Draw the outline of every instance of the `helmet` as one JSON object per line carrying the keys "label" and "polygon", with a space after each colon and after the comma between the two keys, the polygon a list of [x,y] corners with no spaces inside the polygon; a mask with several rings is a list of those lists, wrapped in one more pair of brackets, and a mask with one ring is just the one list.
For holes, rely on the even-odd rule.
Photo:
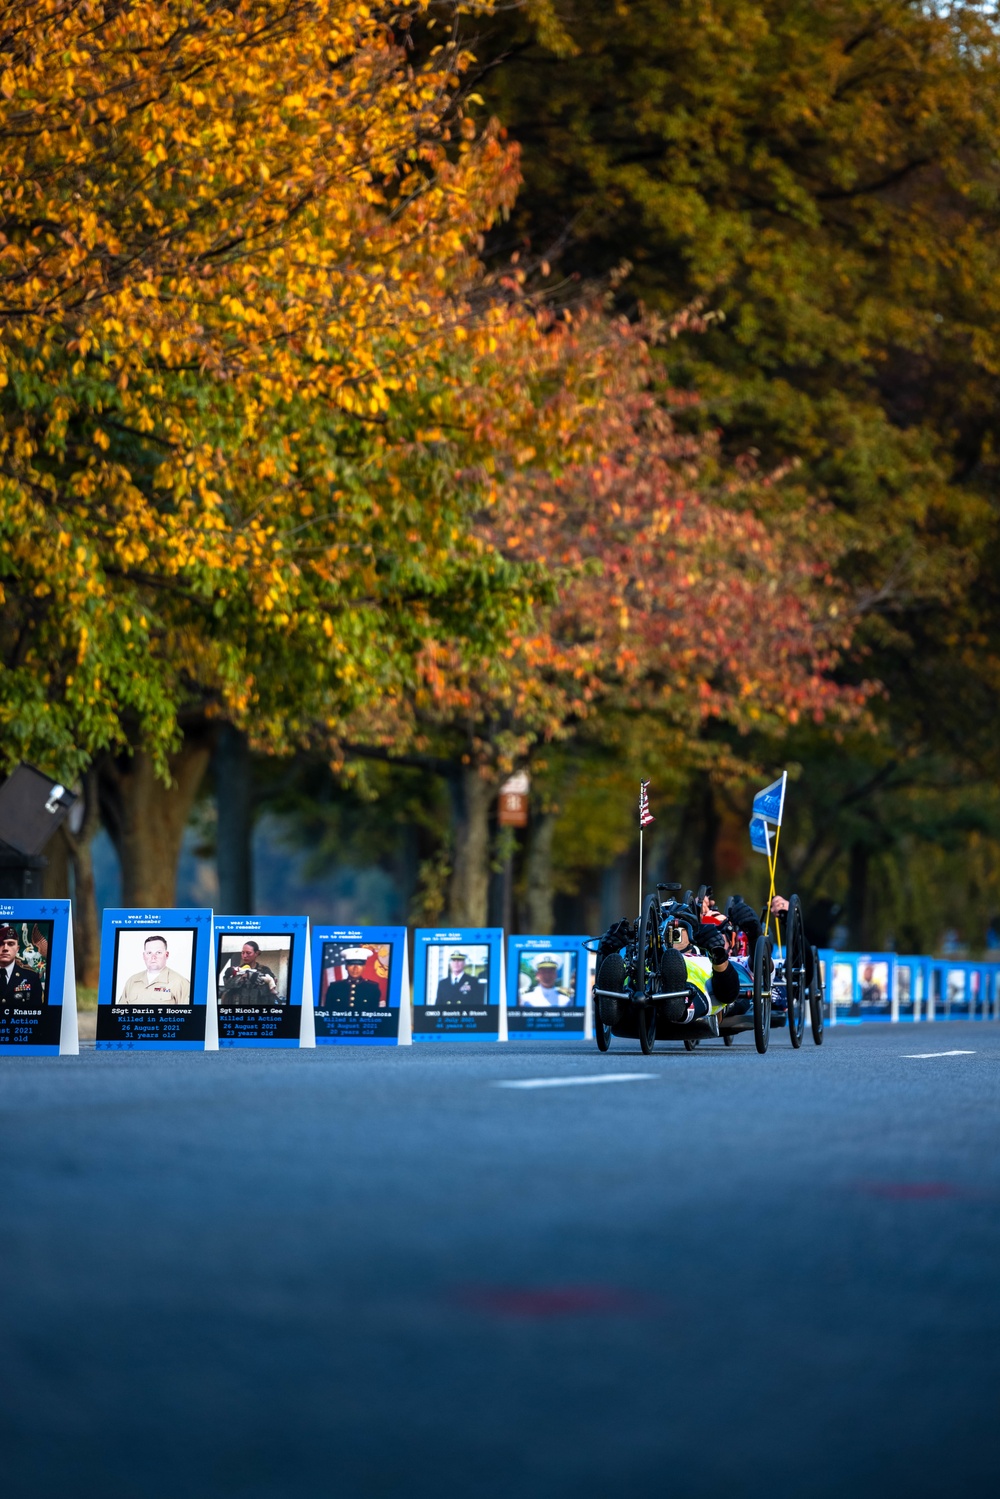
{"label": "helmet", "polygon": [[678,902],[671,902],[663,904],[663,915],[666,920],[680,926],[684,927],[688,934],[692,939],[699,922],[691,909],[685,904]]}

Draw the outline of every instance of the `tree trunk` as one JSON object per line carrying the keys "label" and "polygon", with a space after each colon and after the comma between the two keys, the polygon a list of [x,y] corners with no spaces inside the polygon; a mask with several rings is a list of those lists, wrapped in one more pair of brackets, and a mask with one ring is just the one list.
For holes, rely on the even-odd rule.
{"label": "tree trunk", "polygon": [[556,818],[553,812],[539,812],[534,815],[530,826],[525,868],[525,931],[530,934],[547,935],[554,931],[554,898],[552,872],[553,843]]}
{"label": "tree trunk", "polygon": [[177,870],[184,832],[197,793],[210,761],[211,743],[207,732],[187,734],[180,750],[169,757],[170,786],[157,778],[151,757],[143,749],[106,761],[102,767],[100,793],[102,818],[120,858],[122,877],[122,897],[124,906],[171,907],[175,900]]}
{"label": "tree trunk", "polygon": [[459,766],[447,777],[452,819],[453,854],[445,921],[455,927],[486,925],[489,887],[489,816],[495,788],[471,766]]}
{"label": "tree trunk", "polygon": [[701,833],[698,866],[699,870],[698,883],[714,888],[717,881],[717,848],[721,823],[715,797],[715,792],[709,777],[706,773],[702,778],[701,811]]}
{"label": "tree trunk", "polygon": [[100,958],[100,929],[96,902],[91,845],[100,825],[96,771],[91,767],[84,775],[82,789],[82,818],[75,833],[71,829],[77,808],[69,821],[63,823],[47,850],[49,862],[44,878],[45,895],[55,898],[71,899],[74,935],[75,971],[78,984],[94,988],[98,983]]}
{"label": "tree trunk", "polygon": [[44,855],[47,862],[42,878],[43,893],[46,898],[63,900],[71,898],[70,878],[71,858],[70,842],[71,836],[64,822],[45,846]]}
{"label": "tree trunk", "polygon": [[215,777],[217,812],[216,857],[219,886],[219,910],[229,914],[254,914],[252,837],[253,827],[252,760],[246,735],[226,723],[221,728],[213,759]]}
{"label": "tree trunk", "polygon": [[854,950],[862,950],[870,946],[870,915],[868,909],[868,878],[870,850],[866,844],[856,842],[851,845],[849,860],[849,887],[847,901],[847,915],[851,942]]}
{"label": "tree trunk", "polygon": [[98,985],[100,959],[100,925],[97,907],[92,855],[92,842],[100,826],[100,814],[97,772],[92,768],[86,772],[83,783],[85,803],[83,821],[73,845],[74,907],[74,941],[77,980],[81,984],[92,988]]}

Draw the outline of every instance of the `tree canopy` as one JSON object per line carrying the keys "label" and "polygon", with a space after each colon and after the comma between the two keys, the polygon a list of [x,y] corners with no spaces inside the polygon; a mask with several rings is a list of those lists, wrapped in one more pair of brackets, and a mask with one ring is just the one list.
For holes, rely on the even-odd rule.
{"label": "tree canopy", "polygon": [[765,467],[792,465],[785,494],[798,490],[833,504],[840,540],[838,574],[853,589],[864,654],[849,670],[881,679],[881,743],[857,744],[853,777],[835,798],[818,793],[828,755],[810,735],[779,752],[803,761],[803,857],[816,830],[824,844],[804,877],[828,880],[839,853],[842,885],[868,842],[856,808],[885,793],[885,765],[941,814],[903,822],[912,829],[988,825],[998,763],[991,705],[1000,667],[1000,624],[995,581],[999,532],[994,427],[1000,365],[999,239],[1000,33],[994,5],[857,0],[675,0],[634,0],[606,9],[548,0],[475,23],[479,88],[521,146],[524,183],[509,227],[494,231],[498,260],[516,244],[538,280],[554,288],[569,275],[594,278],[629,263],[617,297],[627,310],[639,301],[668,315],[694,302],[711,315],[704,335],[671,352],[671,379],[699,393],[688,420],[721,427],[725,454],[756,450]]}
{"label": "tree canopy", "polygon": [[278,746],[384,682],[441,609],[475,636],[497,623],[491,595],[516,596],[511,576],[473,546],[456,546],[470,501],[435,455],[436,406],[452,376],[443,353],[466,340],[468,372],[494,345],[507,313],[499,302],[474,306],[478,236],[513,199],[516,152],[470,125],[455,91],[467,58],[453,45],[417,69],[387,24],[364,3],[144,0],[114,7],[71,0],[25,0],[0,12],[0,494],[4,750],[73,773],[99,748],[143,741],[160,759],[178,737],[178,713],[204,702]]}

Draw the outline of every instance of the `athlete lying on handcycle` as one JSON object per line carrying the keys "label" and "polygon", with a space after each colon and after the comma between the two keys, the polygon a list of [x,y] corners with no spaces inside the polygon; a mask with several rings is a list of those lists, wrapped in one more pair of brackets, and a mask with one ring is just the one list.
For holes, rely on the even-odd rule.
{"label": "athlete lying on handcycle", "polygon": [[[755,912],[744,902],[731,903],[726,915],[719,912],[709,891],[698,910],[686,902],[660,899],[660,925],[663,947],[659,977],[663,1019],[669,1024],[682,1026],[709,1016],[744,1015],[750,1007],[749,993],[745,993],[746,977],[731,959],[738,953],[751,949],[762,931]],[[622,920],[612,925],[599,941],[596,985],[604,1023],[614,1026],[626,1019],[614,999],[615,990],[624,990],[626,968],[621,956],[636,941],[634,924]],[[678,887],[659,886],[661,893]]]}
{"label": "athlete lying on handcycle", "polygon": [[661,987],[669,996],[664,1002],[664,1018],[673,1024],[686,1024],[714,1013],[721,1017],[745,1014],[751,1006],[747,983],[746,954],[752,951],[762,931],[755,911],[738,897],[729,903],[725,914],[719,911],[710,889],[702,899],[700,912],[678,902],[663,902],[665,950],[661,963]]}

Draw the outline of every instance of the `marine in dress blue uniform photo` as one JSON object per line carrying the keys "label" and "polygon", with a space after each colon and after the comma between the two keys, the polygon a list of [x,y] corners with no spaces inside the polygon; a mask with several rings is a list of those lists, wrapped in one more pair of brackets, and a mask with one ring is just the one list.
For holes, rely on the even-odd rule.
{"label": "marine in dress blue uniform photo", "polygon": [[[369,1010],[387,1007],[388,985],[388,949],[377,951],[368,946],[358,944],[342,948],[331,946],[324,952],[323,969],[324,981],[319,1008],[326,1010]],[[377,977],[365,976],[372,968]]]}

